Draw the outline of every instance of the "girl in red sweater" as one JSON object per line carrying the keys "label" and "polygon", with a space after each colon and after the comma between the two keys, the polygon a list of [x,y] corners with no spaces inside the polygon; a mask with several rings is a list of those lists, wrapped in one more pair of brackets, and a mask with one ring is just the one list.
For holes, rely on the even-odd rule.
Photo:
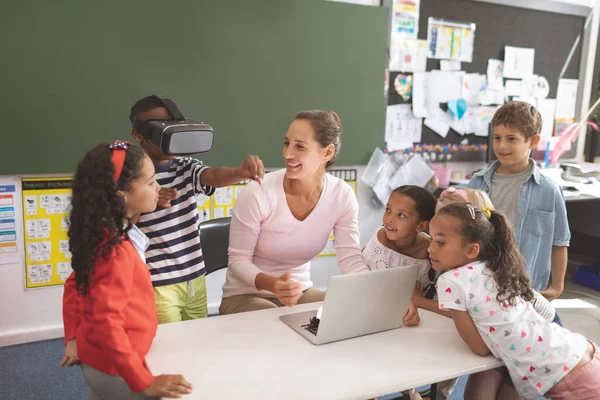
{"label": "girl in red sweater", "polygon": [[143,259],[148,239],[131,222],[131,218],[138,213],[154,211],[157,203],[159,186],[154,177],[154,165],[141,148],[130,147],[128,142],[118,141],[112,144],[101,144],[87,153],[78,165],[73,184],[72,207],[68,234],[74,273],[66,280],[63,301],[63,315],[65,335],[65,354],[59,366],[81,364],[84,377],[88,386],[88,399],[147,399],[161,396],[175,398],[191,392],[191,385],[180,375],[152,375],[146,366],[145,359],[156,333],[157,318],[150,274]]}

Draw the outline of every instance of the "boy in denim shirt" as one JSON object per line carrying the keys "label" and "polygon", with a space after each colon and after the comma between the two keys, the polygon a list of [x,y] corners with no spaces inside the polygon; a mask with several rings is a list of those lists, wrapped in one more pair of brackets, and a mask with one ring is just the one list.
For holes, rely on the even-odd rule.
{"label": "boy in denim shirt", "polygon": [[[512,101],[503,105],[495,114],[492,120],[493,134],[493,149],[498,160],[483,170],[475,174],[470,182],[469,187],[485,191],[490,197],[495,208],[505,214],[513,225],[521,253],[525,259],[527,271],[532,281],[532,286],[550,301],[558,297],[563,291],[567,262],[567,250],[570,238],[565,202],[561,188],[554,182],[540,173],[538,166],[529,156],[531,150],[536,148],[539,142],[542,125],[541,115],[533,105],[519,101]],[[553,282],[548,286],[551,273]]]}

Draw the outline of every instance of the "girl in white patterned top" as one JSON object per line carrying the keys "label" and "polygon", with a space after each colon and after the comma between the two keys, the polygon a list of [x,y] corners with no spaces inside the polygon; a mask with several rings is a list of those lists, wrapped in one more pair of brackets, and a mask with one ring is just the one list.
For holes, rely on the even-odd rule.
{"label": "girl in white patterned top", "polygon": [[[363,251],[363,259],[370,270],[374,270],[412,265],[419,265],[419,281],[423,287],[429,287],[432,296],[435,292],[435,287],[428,277],[428,272],[430,268],[427,250],[429,243],[429,236],[423,232],[428,228],[429,221],[435,213],[436,199],[429,191],[417,186],[406,185],[395,189],[388,200],[383,217],[383,227],[377,230]],[[415,302],[411,301],[408,312],[404,319],[404,324],[408,326],[415,325],[420,321]],[[411,400],[422,398],[415,390],[411,388],[409,395]]]}
{"label": "girl in white patterned top", "polygon": [[559,399],[596,400],[600,395],[600,358],[595,345],[584,338],[548,321],[538,314],[531,303],[534,297],[530,281],[524,270],[524,261],[516,244],[512,227],[504,215],[488,208],[482,210],[467,203],[447,205],[439,210],[431,222],[431,244],[429,248],[430,257],[433,268],[444,272],[436,283],[440,307],[450,310],[456,327],[462,338],[473,351],[483,356],[491,353],[505,363],[509,376],[503,377],[498,391],[487,392],[484,396],[472,396],[470,381],[465,390],[465,398],[513,399],[520,396],[530,400],[542,396]]}

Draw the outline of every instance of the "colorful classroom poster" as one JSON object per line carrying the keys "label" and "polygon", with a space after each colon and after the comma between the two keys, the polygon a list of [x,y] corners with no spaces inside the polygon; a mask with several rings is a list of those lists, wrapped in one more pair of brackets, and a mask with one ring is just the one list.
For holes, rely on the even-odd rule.
{"label": "colorful classroom poster", "polygon": [[[328,171],[328,173],[341,179],[351,186],[356,194],[357,188],[357,169],[342,169],[340,170],[332,170]],[[335,242],[333,232],[331,232],[329,236],[325,248],[316,257],[327,257],[336,255],[335,248]]]}
{"label": "colorful classroom poster", "polygon": [[472,58],[474,42],[474,37],[476,25],[473,23],[460,23],[441,20],[430,17],[428,20],[428,57],[436,59],[455,60],[463,62],[472,62]]}
{"label": "colorful classroom poster", "polygon": [[241,190],[245,187],[246,183],[240,183],[238,184],[216,189],[214,194],[211,198],[212,206],[212,219],[231,217],[233,208]]}
{"label": "colorful classroom poster", "polygon": [[417,39],[420,3],[420,0],[394,0],[393,4],[392,33],[392,39]]}
{"label": "colorful classroom poster", "polygon": [[17,183],[16,179],[0,179],[0,264],[10,264],[19,262],[21,259],[21,251],[22,231],[21,227],[22,223],[18,219],[19,213],[18,209],[20,200],[17,194]]}
{"label": "colorful classroom poster", "polygon": [[71,272],[71,255],[69,248],[67,232],[68,228],[68,210],[71,203],[72,189],[72,178],[62,177],[54,178],[22,178],[23,213],[25,252],[26,288],[36,288],[63,284]]}

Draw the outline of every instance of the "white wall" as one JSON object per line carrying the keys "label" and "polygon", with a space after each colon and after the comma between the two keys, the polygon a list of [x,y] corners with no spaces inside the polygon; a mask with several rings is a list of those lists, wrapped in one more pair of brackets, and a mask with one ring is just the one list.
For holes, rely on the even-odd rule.
{"label": "white wall", "polygon": [[[61,337],[63,334],[61,313],[63,286],[25,290],[24,276],[24,263],[16,264],[0,265],[1,278],[0,283],[0,346]],[[359,221],[361,245],[365,245],[377,227],[381,225],[382,209],[377,209],[371,204],[372,191],[359,180],[364,168],[358,166],[359,178],[357,193],[360,209]],[[316,288],[325,289],[328,278],[333,275],[339,273],[335,257],[327,257],[314,260],[312,264],[312,277]],[[224,281],[225,270],[221,270],[207,277],[207,285],[209,309],[209,313],[216,313],[220,302],[222,292],[221,287]],[[450,163],[453,168],[464,173],[468,173],[482,166],[484,163]]]}

